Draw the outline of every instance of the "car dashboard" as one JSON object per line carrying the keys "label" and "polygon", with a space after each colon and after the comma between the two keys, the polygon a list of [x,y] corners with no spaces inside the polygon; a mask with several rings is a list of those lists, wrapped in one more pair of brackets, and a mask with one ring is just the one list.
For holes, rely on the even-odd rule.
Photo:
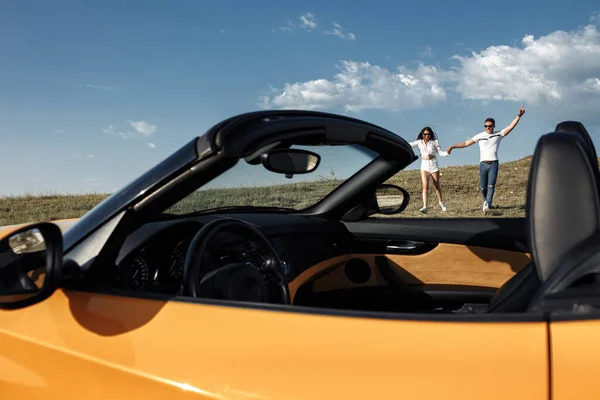
{"label": "car dashboard", "polygon": [[[130,234],[122,245],[116,261],[117,267],[117,287],[129,290],[178,294],[181,289],[185,260],[188,249],[196,233],[207,223],[220,216],[215,215],[205,216],[184,217],[148,223]],[[301,272],[323,260],[343,254],[347,249],[347,231],[342,224],[324,221],[309,217],[284,214],[274,214],[254,213],[252,214],[226,214],[227,218],[236,218],[255,225],[270,241],[282,263],[286,279],[290,282]],[[233,262],[242,262],[249,261],[258,266],[265,261],[265,255],[260,251],[247,239],[224,231],[216,237],[208,248],[213,264],[217,268]]]}

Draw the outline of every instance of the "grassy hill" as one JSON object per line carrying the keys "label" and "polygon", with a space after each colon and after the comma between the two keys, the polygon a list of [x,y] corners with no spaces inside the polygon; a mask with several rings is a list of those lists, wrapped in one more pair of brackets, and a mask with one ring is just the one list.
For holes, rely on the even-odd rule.
{"label": "grassy hill", "polygon": [[[425,216],[418,211],[422,205],[421,194],[422,188],[419,170],[404,171],[391,178],[388,182],[405,188],[412,195],[407,209],[398,216],[417,217],[481,217],[483,199],[479,191],[479,169],[478,165],[441,168],[441,183],[444,200],[448,208],[446,214],[440,211],[432,184],[430,189],[429,202],[429,214]],[[261,205],[289,207],[299,209],[315,202],[342,182],[332,178],[306,183],[299,183],[265,187],[205,190],[196,192],[173,207],[169,212],[182,213],[196,209],[230,205]],[[28,222],[80,217],[108,196],[108,194],[90,194],[86,195],[53,195],[0,197],[0,225],[14,224]],[[521,217],[525,215],[525,197],[531,157],[527,157],[513,162],[501,163],[494,199],[494,209],[490,217]]]}

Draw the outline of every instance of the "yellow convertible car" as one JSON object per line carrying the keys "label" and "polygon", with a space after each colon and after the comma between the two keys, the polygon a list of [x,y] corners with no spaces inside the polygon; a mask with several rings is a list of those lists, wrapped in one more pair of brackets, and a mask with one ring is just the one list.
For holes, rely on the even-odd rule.
{"label": "yellow convertible car", "polygon": [[[597,399],[600,395],[600,283],[600,183],[596,151],[583,125],[567,121],[539,139],[532,161],[527,191],[526,218],[414,219],[400,217],[410,198],[406,190],[385,182],[417,159],[408,143],[398,135],[364,121],[326,113],[299,111],[264,111],[238,115],[217,124],[77,220],[38,223],[3,228],[0,243],[0,399],[400,399]],[[350,160],[358,167],[344,180],[313,178],[332,160]],[[269,186],[226,189],[227,182],[243,186],[248,176]],[[293,191],[293,201],[284,201],[283,190]]]}

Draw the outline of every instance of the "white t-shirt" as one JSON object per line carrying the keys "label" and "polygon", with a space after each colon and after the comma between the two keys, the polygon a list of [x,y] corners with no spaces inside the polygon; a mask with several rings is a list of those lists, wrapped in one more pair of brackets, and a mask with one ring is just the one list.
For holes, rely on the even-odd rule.
{"label": "white t-shirt", "polygon": [[497,155],[499,146],[501,141],[505,136],[504,129],[493,132],[489,135],[486,131],[479,133],[472,138],[475,142],[479,144],[480,152],[480,161],[497,161],[498,157]]}
{"label": "white t-shirt", "polygon": [[443,151],[440,146],[438,140],[430,140],[427,144],[423,139],[417,140],[409,143],[412,148],[418,148],[420,152],[421,158],[427,158],[431,156],[435,156],[438,152],[442,157],[448,156],[447,152]]}

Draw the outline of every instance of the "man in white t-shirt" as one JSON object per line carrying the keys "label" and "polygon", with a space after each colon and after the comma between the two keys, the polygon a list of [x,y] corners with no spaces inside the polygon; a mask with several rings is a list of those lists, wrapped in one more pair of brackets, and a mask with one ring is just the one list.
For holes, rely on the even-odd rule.
{"label": "man in white t-shirt", "polygon": [[493,197],[498,173],[498,150],[501,140],[509,134],[517,125],[521,117],[525,112],[524,106],[521,106],[516,117],[509,126],[499,131],[495,131],[495,120],[492,118],[487,118],[484,125],[485,131],[477,134],[470,139],[451,146],[446,150],[449,155],[454,148],[466,148],[478,142],[480,149],[480,186],[482,195],[484,199],[483,208],[483,212],[487,213],[492,206]]}

